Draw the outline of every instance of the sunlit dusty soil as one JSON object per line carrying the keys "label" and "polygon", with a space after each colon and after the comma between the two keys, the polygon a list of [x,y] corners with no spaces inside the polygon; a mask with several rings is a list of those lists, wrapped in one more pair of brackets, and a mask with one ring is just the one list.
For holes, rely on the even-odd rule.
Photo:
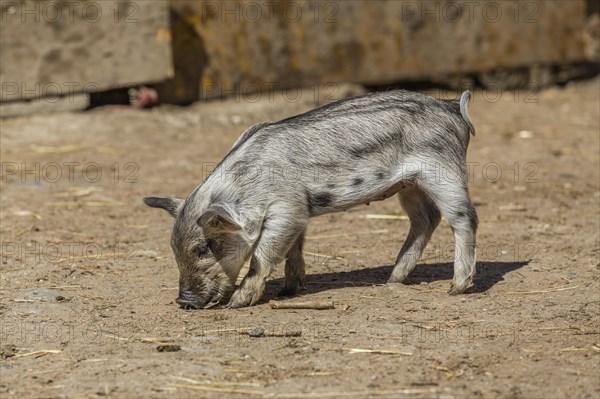
{"label": "sunlit dusty soil", "polygon": [[[172,220],[166,213],[145,207],[140,199],[145,195],[187,196],[228,150],[240,133],[253,123],[291,116],[314,107],[313,94],[309,90],[293,103],[278,93],[255,102],[244,98],[198,104],[185,108],[163,106],[147,112],[126,108],[104,108],[85,113],[62,113],[1,120],[2,182],[0,186],[2,251],[0,307],[1,323],[0,395],[4,398],[49,397],[243,397],[247,396],[298,397],[433,397],[596,398],[600,396],[599,171],[600,87],[598,79],[533,94],[506,92],[496,101],[495,94],[476,92],[469,110],[478,131],[469,148],[471,190],[480,217],[477,275],[473,286],[466,295],[446,295],[452,275],[453,243],[451,230],[443,220],[407,285],[389,286],[384,283],[410,226],[395,198],[312,220],[305,249],[309,288],[293,299],[334,301],[334,310],[274,310],[268,304],[282,285],[283,266],[273,275],[262,303],[249,309],[186,311],[176,305],[178,273],[169,243]],[[269,336],[255,337],[247,334],[258,326]],[[180,351],[158,351],[160,345],[179,345]]]}

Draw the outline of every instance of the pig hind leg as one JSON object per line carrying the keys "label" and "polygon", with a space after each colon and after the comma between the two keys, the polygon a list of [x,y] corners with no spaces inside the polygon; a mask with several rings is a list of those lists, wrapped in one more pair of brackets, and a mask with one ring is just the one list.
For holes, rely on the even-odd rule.
{"label": "pig hind leg", "polygon": [[413,186],[403,190],[399,194],[399,198],[402,206],[408,215],[411,223],[409,233],[396,260],[396,264],[387,283],[401,283],[411,273],[427,244],[432,234],[439,223],[441,218],[440,212],[436,206],[432,201],[418,186]]}
{"label": "pig hind leg", "polygon": [[476,270],[476,260],[475,251],[477,226],[478,222],[476,210],[471,201],[463,178],[451,181],[433,182],[427,185],[427,180],[423,182],[424,189],[430,196],[450,225],[454,235],[455,242],[454,275],[452,285],[448,292],[452,295],[462,293],[471,284]]}
{"label": "pig hind leg", "polygon": [[299,288],[305,288],[305,264],[303,254],[303,247],[305,234],[304,230],[296,240],[291,249],[288,251],[285,266],[285,281],[284,286],[277,296],[292,296],[296,294]]}

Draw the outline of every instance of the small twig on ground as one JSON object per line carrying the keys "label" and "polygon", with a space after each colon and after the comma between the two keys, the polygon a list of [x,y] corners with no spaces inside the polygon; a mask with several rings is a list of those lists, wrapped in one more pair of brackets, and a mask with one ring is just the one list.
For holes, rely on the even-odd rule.
{"label": "small twig on ground", "polygon": [[293,302],[288,302],[274,301],[272,300],[268,302],[272,309],[308,309],[321,310],[334,309],[335,307],[333,301],[321,301]]}
{"label": "small twig on ground", "polygon": [[240,331],[239,333],[243,335],[248,335],[248,336],[257,338],[260,337],[298,337],[302,336],[302,330],[296,330],[286,331],[288,330],[280,331],[270,331],[260,327],[257,327],[251,330]]}
{"label": "small twig on ground", "polygon": [[56,350],[51,349],[47,350],[40,350],[26,353],[20,354],[15,355],[14,358],[24,357],[33,355],[37,355],[44,356],[48,354],[55,354],[60,353],[63,351],[61,350]]}
{"label": "small twig on ground", "polygon": [[295,398],[307,399],[312,398],[317,398],[321,399],[328,398],[354,398],[377,397],[404,397],[407,395],[425,395],[428,397],[438,397],[440,393],[446,391],[445,389],[441,389],[438,387],[429,387],[425,388],[409,388],[389,390],[379,390],[371,389],[367,391],[345,391],[323,392],[308,392],[304,393],[300,392],[290,393],[282,393],[277,395],[277,397],[282,399]]}
{"label": "small twig on ground", "polygon": [[377,219],[396,220],[409,220],[409,217],[405,215],[382,214],[381,214],[369,214],[365,215],[365,218],[370,219]]}
{"label": "small twig on ground", "polygon": [[579,285],[575,286],[567,287],[562,287],[558,288],[545,290],[527,291],[511,291],[507,293],[509,294],[530,294],[547,293],[556,292],[575,289],[579,287]]}
{"label": "small twig on ground", "polygon": [[202,385],[180,384],[169,384],[166,386],[181,389],[186,389],[202,391],[209,392],[217,392],[231,394],[253,395],[262,396],[265,394],[264,390],[235,389],[223,387],[218,387]]}
{"label": "small twig on ground", "polygon": [[584,347],[583,348],[573,347],[569,347],[560,349],[560,352],[566,352],[583,351],[587,351],[600,352],[600,347],[594,346],[596,345],[592,345],[588,348]]}
{"label": "small twig on ground", "polygon": [[374,349],[348,348],[342,348],[345,350],[350,352],[348,353],[364,353],[385,354],[395,354],[408,356],[412,356],[413,354],[414,353],[397,350]]}
{"label": "small twig on ground", "polygon": [[343,257],[331,255],[322,254],[304,251],[303,253],[306,255],[320,257],[324,258],[341,260],[345,260],[345,258]]}

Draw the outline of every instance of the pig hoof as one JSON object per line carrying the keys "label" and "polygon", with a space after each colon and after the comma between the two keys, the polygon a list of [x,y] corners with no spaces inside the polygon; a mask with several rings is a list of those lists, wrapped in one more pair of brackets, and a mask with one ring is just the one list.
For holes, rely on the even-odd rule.
{"label": "pig hoof", "polygon": [[448,294],[453,295],[457,295],[463,293],[464,290],[459,290],[453,286],[452,285],[448,291]]}
{"label": "pig hoof", "polygon": [[304,290],[308,289],[308,286],[305,278],[301,279],[301,280],[299,284],[299,288],[302,290]]}
{"label": "pig hoof", "polygon": [[404,282],[404,278],[400,278],[393,276],[392,276],[388,279],[387,284],[401,284]]}
{"label": "pig hoof", "polygon": [[229,301],[225,308],[234,309],[250,306],[250,301],[235,300],[233,299]]}
{"label": "pig hoof", "polygon": [[233,295],[228,304],[227,303],[227,307],[232,309],[250,306],[254,304],[256,301],[255,299],[256,295],[250,292],[246,291],[236,291]]}
{"label": "pig hoof", "polygon": [[280,297],[288,297],[295,296],[297,293],[297,289],[285,287],[278,292],[277,296]]}
{"label": "pig hoof", "polygon": [[226,306],[226,308],[233,309],[235,309],[243,307],[248,306],[248,303],[245,303],[245,301],[240,300],[232,298]]}

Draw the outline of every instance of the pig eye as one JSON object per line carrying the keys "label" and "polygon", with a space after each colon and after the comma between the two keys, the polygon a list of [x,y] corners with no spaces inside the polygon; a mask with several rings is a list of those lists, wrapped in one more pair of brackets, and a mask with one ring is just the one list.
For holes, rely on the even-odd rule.
{"label": "pig eye", "polygon": [[207,245],[200,245],[199,247],[198,245],[196,252],[198,256],[199,257],[201,258],[207,255],[209,251],[209,249]]}

